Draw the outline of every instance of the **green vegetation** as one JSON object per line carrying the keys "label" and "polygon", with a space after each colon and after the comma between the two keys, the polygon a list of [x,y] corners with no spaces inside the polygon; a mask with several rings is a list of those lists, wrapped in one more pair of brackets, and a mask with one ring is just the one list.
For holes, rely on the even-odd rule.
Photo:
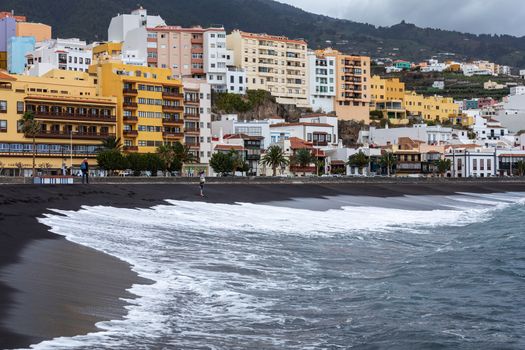
{"label": "green vegetation", "polygon": [[236,151],[232,150],[227,153],[217,152],[213,154],[210,160],[210,165],[215,172],[221,176],[225,176],[230,174],[235,177],[235,172],[240,171],[244,173],[249,170],[249,166],[243,159],[241,154]]}
{"label": "green vegetation", "polygon": [[359,152],[349,157],[349,159],[347,163],[349,166],[356,167],[359,169],[361,169],[365,167],[367,167],[370,162],[370,158],[366,154],[361,151],[359,151]]}
{"label": "green vegetation", "polygon": [[525,175],[525,162],[521,160],[516,163],[516,168],[519,176],[522,177]]}
{"label": "green vegetation", "polygon": [[385,152],[382,156],[379,161],[380,165],[387,170],[387,175],[390,176],[393,172],[394,166],[396,165],[397,161],[397,160],[394,154],[390,152]]}
{"label": "green vegetation", "polygon": [[23,114],[21,119],[19,120],[20,130],[24,133],[25,137],[32,139],[32,152],[33,150],[32,159],[32,177],[35,177],[36,173],[35,174],[36,164],[36,138],[37,134],[41,131],[41,123],[35,119],[34,114],[28,111]]}
{"label": "green vegetation", "polygon": [[449,159],[441,159],[436,161],[436,166],[439,174],[443,177],[451,168],[451,160]]}
{"label": "green vegetation", "polygon": [[277,176],[277,167],[285,167],[289,164],[289,160],[285,156],[282,150],[279,146],[271,146],[266,152],[262,158],[262,163],[267,166],[270,166],[272,169],[273,176]]}
{"label": "green vegetation", "polygon": [[[292,164],[299,167],[304,169],[305,168],[309,167],[312,163],[316,163],[317,161],[316,157],[314,156],[310,150],[306,149],[300,149],[292,156],[291,160],[291,164]],[[303,176],[305,176],[307,172],[303,171]]]}
{"label": "green vegetation", "polygon": [[[218,2],[214,0],[180,0],[176,1],[156,0],[144,0],[139,3],[152,14],[159,14],[171,25],[189,26],[199,24],[205,27],[218,23],[223,24],[228,31],[237,28],[247,31],[284,35],[294,38],[304,38],[309,42],[309,46],[314,49],[326,46],[326,41],[330,40],[335,48],[347,52],[357,52],[379,57],[385,57],[396,49],[399,58],[416,61],[445,52],[454,52],[456,60],[471,58],[487,59],[503,64],[519,67],[525,66],[525,38],[519,38],[507,35],[476,35],[429,28],[420,28],[404,22],[390,27],[380,27],[308,13],[292,6],[269,0],[231,0]],[[102,41],[107,39],[107,30],[111,17],[119,13],[127,13],[137,7],[137,2],[126,0],[104,0],[76,1],[72,7],[71,2],[66,0],[2,0],[3,9],[13,9],[17,14],[26,15],[30,21],[46,23],[52,26],[55,37],[77,37],[88,40]]]}
{"label": "green vegetation", "polygon": [[240,113],[247,112],[256,108],[268,101],[275,102],[275,98],[267,91],[263,90],[248,90],[246,95],[242,95],[229,93],[218,93],[214,94],[213,104],[215,109],[227,113]]}

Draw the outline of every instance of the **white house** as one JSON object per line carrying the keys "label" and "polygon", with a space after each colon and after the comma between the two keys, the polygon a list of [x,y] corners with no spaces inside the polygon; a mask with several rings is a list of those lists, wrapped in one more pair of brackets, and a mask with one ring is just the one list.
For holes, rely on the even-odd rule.
{"label": "white house", "polygon": [[359,140],[360,143],[381,146],[392,145],[397,144],[399,138],[405,137],[416,141],[420,141],[431,144],[442,144],[447,142],[452,139],[452,135],[453,129],[449,127],[443,127],[439,125],[433,126],[428,126],[425,124],[419,124],[412,127],[390,128],[383,128],[379,129],[371,126],[367,133],[360,133],[361,136]]}
{"label": "white house", "polygon": [[92,50],[85,42],[77,38],[71,38],[69,39],[54,39],[40,42],[34,50],[26,54],[26,69],[25,74],[33,76],[41,76],[54,69],[77,71],[87,72],[88,68],[92,63]]}
{"label": "white house", "polygon": [[228,65],[226,75],[227,91],[230,93],[245,94],[247,89],[246,86],[247,82],[246,73],[244,69],[239,67],[229,66]]}
{"label": "white house", "polygon": [[[214,121],[211,124],[211,130],[213,138],[220,138],[227,134],[243,134],[254,137],[255,136],[259,136],[264,138],[263,143],[263,148],[266,149],[271,145],[270,126],[272,124],[272,120],[239,121],[237,115],[232,114],[230,115],[222,115],[220,120]],[[277,121],[283,121],[281,118]]]}
{"label": "white house", "polygon": [[272,142],[278,142],[282,139],[286,139],[294,137],[312,143],[314,147],[324,150],[337,147],[339,141],[338,138],[338,130],[337,117],[322,115],[309,115],[311,116],[301,117],[298,123],[275,123],[270,126]]}
{"label": "white house", "polygon": [[510,95],[512,96],[521,95],[525,95],[525,86],[515,86],[510,88]]}
{"label": "white house", "polygon": [[318,56],[313,52],[311,50],[308,54],[309,89],[309,101],[311,106],[314,111],[320,110],[325,113],[329,113],[334,111],[334,102],[336,94],[336,56]]}
{"label": "white house", "polygon": [[445,159],[449,159],[451,162],[451,169],[448,176],[455,177],[487,177],[496,176],[498,171],[498,157],[496,149],[480,147],[476,145],[459,145],[457,146],[450,146],[445,148]]}

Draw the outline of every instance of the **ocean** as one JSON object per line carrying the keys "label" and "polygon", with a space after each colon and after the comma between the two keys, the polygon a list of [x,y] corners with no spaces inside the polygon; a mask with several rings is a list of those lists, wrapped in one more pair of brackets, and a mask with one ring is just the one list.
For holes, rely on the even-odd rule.
{"label": "ocean", "polygon": [[98,323],[101,332],[69,338],[59,338],[34,345],[36,349],[525,349],[525,220],[525,193],[483,194],[463,193],[450,196],[411,196],[387,198],[340,196],[321,199],[303,199],[263,204],[218,204],[167,200],[166,204],[147,209],[125,209],[109,207],[84,207],[79,211],[56,211],[39,220],[53,231],[76,243],[93,248],[128,262],[137,273],[152,283],[133,286],[130,292],[137,297],[128,301],[125,319]]}

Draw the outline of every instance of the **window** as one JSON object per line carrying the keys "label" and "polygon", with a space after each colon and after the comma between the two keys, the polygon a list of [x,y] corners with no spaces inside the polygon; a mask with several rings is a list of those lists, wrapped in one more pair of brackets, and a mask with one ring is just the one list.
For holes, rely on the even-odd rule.
{"label": "window", "polygon": [[24,112],[24,102],[22,101],[17,101],[17,114],[23,114]]}
{"label": "window", "polygon": [[0,120],[0,132],[2,133],[6,133],[7,131],[7,120]]}
{"label": "window", "polygon": [[0,101],[0,113],[7,113],[7,101],[1,100]]}

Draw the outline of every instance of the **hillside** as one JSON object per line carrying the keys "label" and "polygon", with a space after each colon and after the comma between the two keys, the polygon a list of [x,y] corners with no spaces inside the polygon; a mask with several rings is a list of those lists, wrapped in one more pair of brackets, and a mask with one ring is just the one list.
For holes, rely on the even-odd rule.
{"label": "hillside", "polygon": [[[143,0],[139,3],[153,14],[161,14],[168,24],[188,26],[198,24],[206,25],[215,24],[222,24],[229,30],[239,28],[248,31],[282,34],[295,38],[300,37],[307,39],[312,48],[325,47],[329,40],[334,47],[346,52],[370,55],[374,57],[395,57],[412,60],[418,60],[431,57],[440,53],[455,53],[458,58],[468,58],[487,59],[515,67],[525,67],[525,37],[519,38],[510,36],[476,35],[418,27],[404,22],[391,27],[380,27],[308,13],[297,8],[269,0]],[[78,37],[88,40],[105,40],[110,18],[118,13],[127,13],[137,6],[137,0],[41,0],[37,1],[23,0],[2,0],[1,5],[4,10],[14,9],[16,13],[28,16],[30,20],[48,23],[54,27],[54,36],[63,37]]]}

